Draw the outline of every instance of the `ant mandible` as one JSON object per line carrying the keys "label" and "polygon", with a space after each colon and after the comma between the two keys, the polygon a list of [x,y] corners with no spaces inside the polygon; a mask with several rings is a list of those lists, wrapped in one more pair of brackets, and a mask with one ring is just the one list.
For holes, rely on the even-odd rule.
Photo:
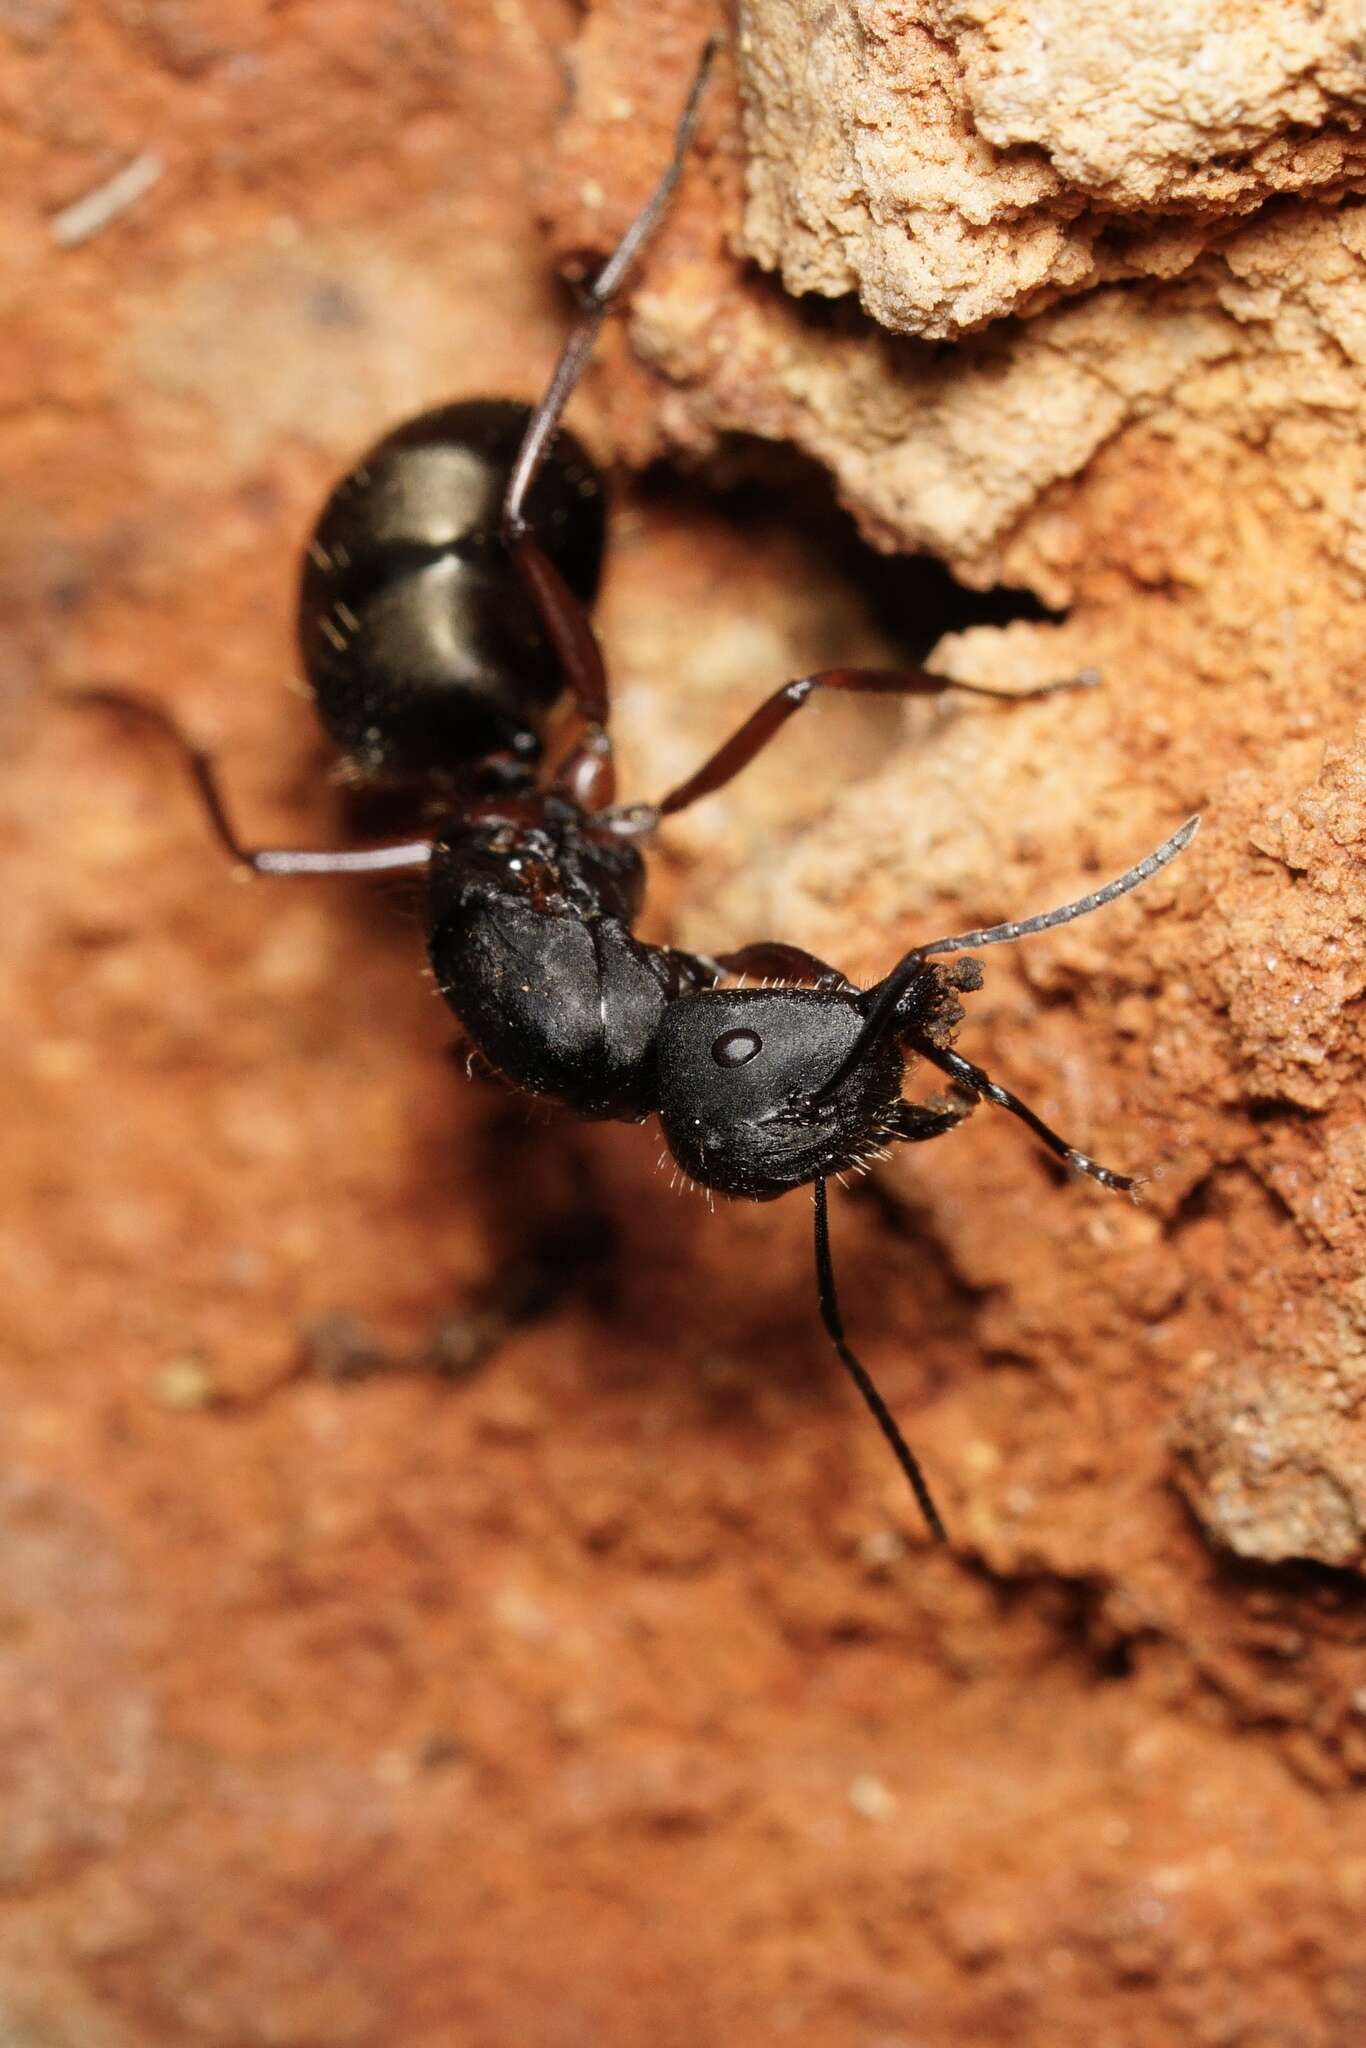
{"label": "ant mandible", "polygon": [[[1154,875],[1192,840],[1196,818],[1109,885],[1044,914],[918,945],[866,991],[811,953],[767,940],[712,957],[645,943],[633,935],[646,881],[641,850],[662,822],[730,783],[818,690],[925,696],[968,687],[918,670],[832,669],[794,679],[769,697],[693,775],[654,805],[616,804],[606,668],[589,616],[605,534],[600,478],[560,419],[631,265],[661,220],[683,167],[715,45],[704,49],[663,177],[590,287],[540,403],[470,400],[424,414],[383,438],[332,492],[306,552],[298,610],[302,655],[322,723],[362,778],[401,789],[421,807],[422,836],[353,850],[250,849],[234,832],[213,765],[163,709],[110,690],[85,693],[150,720],[180,746],[216,835],[233,860],[259,873],[289,877],[425,870],[427,943],[436,981],[479,1060],[515,1089],[552,1099],[581,1117],[639,1122],[656,1113],[675,1161],[694,1182],[727,1195],[765,1201],[807,1184],[813,1189],[816,1288],[823,1325],[899,1462],[935,1539],[946,1533],[918,1462],[846,1337],[836,1291],[827,1212],[828,1177],[953,1130],[983,1098],[1018,1116],[1055,1156],[1108,1188],[1132,1192],[1138,1183],[1084,1155],[950,1044],[981,971],[975,960],[936,961],[1044,931],[1096,911]],[[548,775],[541,771],[544,717],[566,687],[579,717],[576,741]],[[901,1099],[905,1066],[917,1055],[951,1078],[951,1100],[926,1106]],[[722,986],[726,977],[763,976],[763,986]]]}

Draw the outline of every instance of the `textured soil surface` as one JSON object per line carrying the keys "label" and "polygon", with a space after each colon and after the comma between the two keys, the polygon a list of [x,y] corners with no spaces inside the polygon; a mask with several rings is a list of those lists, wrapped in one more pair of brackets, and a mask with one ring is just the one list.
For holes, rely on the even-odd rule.
{"label": "textured soil surface", "polygon": [[[164,700],[216,754],[249,837],[329,844],[346,808],[298,683],[291,622],[298,553],[323,494],[369,438],[441,397],[538,389],[571,304],[554,274],[606,249],[658,166],[709,11],[684,0],[0,0],[0,832],[7,909],[0,925],[0,2038],[7,2048],[769,2048],[1332,2047],[1366,2038],[1366,1137],[1361,1085],[1366,783],[1363,215],[1339,196],[1358,126],[1333,91],[1330,169],[1257,133],[1210,205],[1258,212],[1212,254],[1207,216],[1178,283],[1114,284],[952,351],[878,333],[853,303],[796,303],[739,260],[744,130],[727,57],[674,216],[574,413],[584,435],[621,469],[601,617],[629,794],[667,788],[779,680],[836,660],[938,655],[945,670],[1016,686],[1096,665],[1105,687],[1025,706],[820,704],[726,795],[678,822],[656,864],[649,928],[710,949],[780,935],[871,978],[916,939],[1046,907],[1120,870],[1198,807],[1207,823],[1187,858],[1123,907],[989,959],[961,1045],[1090,1151],[1156,1173],[1139,1207],[1071,1181],[990,1109],[835,1207],[847,1320],[940,1491],[954,1541],[933,1551],[816,1323],[806,1200],[709,1208],[671,1187],[654,1128],[576,1127],[464,1078],[401,890],[237,881],[165,749],[64,693],[112,683]],[[813,455],[872,537],[932,548],[967,581],[861,550]],[[750,204],[778,232],[774,155]]]}

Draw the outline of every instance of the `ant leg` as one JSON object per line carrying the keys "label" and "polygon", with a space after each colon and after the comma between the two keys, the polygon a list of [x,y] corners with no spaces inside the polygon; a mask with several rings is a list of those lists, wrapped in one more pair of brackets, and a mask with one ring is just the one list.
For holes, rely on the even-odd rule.
{"label": "ant leg", "polygon": [[847,1344],[836,1291],[829,1231],[826,1182],[824,1176],[815,1178],[813,1189],[815,1260],[819,1304],[822,1321],[840,1359],[867,1404],[909,1484],[935,1541],[947,1542],[947,1533],[919,1464],[869,1374]]}
{"label": "ant leg", "polygon": [[[1191,843],[1201,823],[1197,813],[1157,848],[1116,879],[1078,899],[1038,915],[940,939],[910,950],[876,988],[867,992],[873,999],[858,1039],[812,1099],[818,1103],[832,1095],[888,1032],[899,1028],[901,1006],[933,958],[1015,941],[1064,925],[1104,907],[1141,885],[1173,860]],[[917,1039],[926,1056],[935,1059],[938,1050]]]}
{"label": "ant leg", "polygon": [[808,984],[827,989],[849,989],[853,987],[841,972],[803,949],[784,942],[769,941],[755,943],[729,953],[712,957],[711,962],[719,972],[771,978],[780,982]]}
{"label": "ant leg", "polygon": [[884,1132],[890,1140],[909,1142],[927,1141],[943,1135],[960,1125],[976,1109],[978,1097],[961,1096],[957,1101],[939,1108],[901,1101]]}
{"label": "ant leg", "polygon": [[532,413],[508,481],[501,521],[502,536],[527,585],[586,727],[582,740],[558,770],[556,785],[591,808],[603,808],[613,800],[614,780],[607,725],[609,702],[605,664],[589,615],[530,531],[525,516],[525,502],[570,398],[584,372],[605,319],[634,261],[661,221],[679,179],[695,127],[701,95],[719,43],[713,38],[704,46],[676,132],[673,153],[653,192],[583,296],[580,314],[562,350],[547,390]]}
{"label": "ant leg", "polygon": [[679,179],[696,123],[699,102],[720,40],[712,37],[704,47],[677,127],[672,155],[656,187],[584,295],[581,315],[565,344],[546,393],[533,414],[509,479],[503,514],[504,535],[510,542],[520,539],[525,530],[522,515],[527,493],[541,464],[570,396],[581,378],[603,322],[634,261],[662,219]]}
{"label": "ant leg", "polygon": [[278,875],[302,875],[372,873],[423,867],[431,860],[431,841],[421,840],[350,850],[297,850],[246,847],[232,825],[212,759],[193,743],[173,716],[158,704],[126,692],[93,687],[71,693],[68,700],[82,707],[107,709],[140,720],[175,745],[195,785],[212,832],[234,863],[254,871]]}
{"label": "ant leg", "polygon": [[1121,1174],[1107,1168],[1069,1144],[1018,1097],[992,1080],[982,1068],[918,1035],[912,1035],[908,1041],[915,1051],[949,1075],[965,1093],[991,1102],[1007,1110],[1026,1124],[1050,1151],[1077,1170],[1111,1189],[1132,1193],[1142,1185],[1142,1176]]}
{"label": "ant leg", "polygon": [[587,811],[599,812],[611,805],[616,790],[614,750],[606,724],[590,721],[580,733],[574,744],[558,764],[553,777],[553,788]]}
{"label": "ant leg", "polygon": [[673,815],[723,788],[741,772],[819,689],[905,696],[935,696],[953,689],[1010,701],[1047,695],[1062,689],[1091,686],[1095,678],[1091,674],[1043,685],[1027,692],[994,690],[988,686],[960,683],[915,667],[902,670],[838,668],[799,677],[775,691],[689,779],[665,796],[655,808],[657,818]]}

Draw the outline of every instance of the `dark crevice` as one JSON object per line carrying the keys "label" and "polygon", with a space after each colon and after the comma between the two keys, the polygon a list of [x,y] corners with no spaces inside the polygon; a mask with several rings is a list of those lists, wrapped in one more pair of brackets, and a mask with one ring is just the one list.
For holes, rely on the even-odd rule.
{"label": "dark crevice", "polygon": [[1298,1123],[1308,1121],[1312,1113],[1300,1105],[1275,1097],[1252,1097],[1247,1100],[1245,1106],[1249,1121],[1256,1125],[1284,1122]]}
{"label": "dark crevice", "polygon": [[1215,1176],[1210,1172],[1194,1183],[1177,1204],[1168,1225],[1168,1234],[1174,1236],[1186,1228],[1216,1214],[1215,1189]]}
{"label": "dark crevice", "polygon": [[862,539],[851,514],[840,505],[832,478],[817,461],[791,448],[746,435],[728,435],[693,477],[661,464],[650,469],[635,487],[646,510],[653,500],[676,506],[694,497],[700,515],[732,530],[737,551],[753,544],[755,533],[786,533],[861,596],[870,620],[910,666],[921,663],[944,635],[980,625],[999,627],[1017,620],[1048,623],[1067,616],[1045,606],[1033,593],[1003,585],[978,591],[958,582],[940,560],[924,555],[883,553]]}
{"label": "dark crevice", "polygon": [[1045,1619],[1050,1627],[1050,1648],[1043,1654],[1046,1662],[1061,1658],[1080,1664],[1097,1684],[1125,1683],[1132,1677],[1143,1640],[1151,1639],[1152,1631],[1141,1628],[1130,1633],[1120,1633],[1106,1611],[1111,1589],[1102,1581],[1047,1571],[1024,1571],[1004,1578],[985,1564],[965,1559],[966,1568],[988,1585],[1004,1620],[1021,1608]]}

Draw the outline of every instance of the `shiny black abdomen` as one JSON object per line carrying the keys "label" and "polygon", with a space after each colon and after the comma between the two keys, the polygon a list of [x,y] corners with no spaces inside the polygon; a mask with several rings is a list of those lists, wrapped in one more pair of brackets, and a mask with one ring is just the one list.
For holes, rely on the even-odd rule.
{"label": "shiny black abdomen", "polygon": [[[520,578],[498,535],[503,492],[531,410],[515,400],[471,400],[423,414],[379,441],[330,495],[305,554],[297,621],[303,658],[322,723],[365,776],[410,783],[439,779],[496,752],[510,750],[524,760],[538,756],[540,719],[562,690],[560,671]],[[526,511],[535,538],[585,604],[595,596],[604,548],[605,510],[601,478],[577,440],[562,430],[529,495]]]}
{"label": "shiny black abdomen", "polygon": [[643,864],[635,847],[600,830],[569,800],[545,795],[454,821],[437,836],[430,875],[427,944],[440,991],[459,1019],[473,1049],[517,1089],[552,1098],[582,1117],[639,1121],[656,1106],[656,1045],[666,1003],[679,990],[680,956],[642,944],[629,932],[643,889]]}

